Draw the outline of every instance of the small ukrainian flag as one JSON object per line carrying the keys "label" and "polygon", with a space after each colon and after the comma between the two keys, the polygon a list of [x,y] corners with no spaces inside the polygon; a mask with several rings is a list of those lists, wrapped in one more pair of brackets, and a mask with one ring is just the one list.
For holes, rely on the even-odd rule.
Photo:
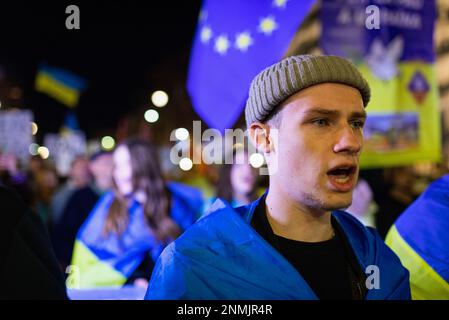
{"label": "small ukrainian flag", "polygon": [[80,94],[86,87],[86,81],[83,79],[65,70],[59,68],[51,67],[45,65],[40,67],[35,80],[35,89],[40,92],[44,93],[57,100],[70,108],[74,108],[78,103]]}

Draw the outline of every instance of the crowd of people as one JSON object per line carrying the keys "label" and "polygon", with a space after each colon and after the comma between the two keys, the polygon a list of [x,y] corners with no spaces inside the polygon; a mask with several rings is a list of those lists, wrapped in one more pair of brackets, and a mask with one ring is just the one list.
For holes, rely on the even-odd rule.
{"label": "crowd of people", "polygon": [[[66,298],[59,282],[63,276],[71,277],[67,286],[74,289],[130,285],[148,288],[147,299],[233,299],[237,298],[294,299],[392,299],[427,298],[430,292],[447,296],[447,266],[428,251],[444,251],[444,245],[424,241],[412,232],[424,224],[397,219],[403,211],[415,220],[416,208],[428,213],[436,224],[439,219],[434,213],[445,211],[444,187],[447,179],[441,179],[420,197],[413,171],[409,168],[361,171],[357,184],[358,162],[363,142],[362,129],[370,96],[369,86],[351,63],[342,58],[327,56],[294,56],[261,72],[280,86],[286,83],[276,77],[293,73],[293,66],[303,72],[305,67],[313,69],[317,78],[312,81],[303,73],[305,83],[289,83],[295,90],[284,90],[278,101],[262,90],[266,78],[256,77],[252,84],[246,110],[247,125],[254,144],[264,154],[270,174],[268,188],[251,165],[246,150],[236,145],[232,152],[232,164],[224,164],[217,170],[214,194],[209,198],[201,188],[167,178],[161,169],[157,146],[146,140],[131,137],[120,142],[113,151],[98,151],[90,155],[80,155],[74,159],[68,177],[60,178],[50,160],[32,156],[26,167],[20,167],[18,160],[12,154],[0,154],[0,190],[10,211],[23,212],[11,229],[11,244],[2,249],[7,253],[15,246],[23,246],[13,254],[21,253],[30,240],[32,250],[15,260],[48,258],[49,263],[44,273],[55,288],[48,287],[49,297]],[[373,265],[383,270],[378,292],[366,287],[365,267]],[[346,70],[337,80],[319,65],[325,65]],[[14,189],[25,205],[10,204],[12,198],[4,187]],[[436,282],[431,286],[419,286],[424,271]],[[50,236],[39,237],[32,227],[33,223]],[[279,129],[279,143],[269,132]],[[17,272],[16,265],[7,263],[10,272]],[[384,243],[385,237],[401,261]],[[420,259],[424,259],[425,266],[417,269]],[[263,99],[252,97],[258,94],[268,95]],[[327,138],[316,144],[317,136]],[[417,252],[410,256],[410,247]],[[48,295],[33,292],[42,298]]]}
{"label": "crowd of people", "polygon": [[[67,278],[73,265],[80,267],[83,273],[82,281],[76,287],[92,287],[104,285],[121,285],[128,284],[147,285],[155,262],[165,245],[176,238],[206,212],[217,198],[225,199],[234,206],[245,205],[256,199],[261,192],[258,186],[257,170],[251,166],[244,149],[233,148],[233,165],[223,165],[219,168],[214,168],[218,176],[217,187],[212,197],[207,197],[208,191],[187,184],[169,180],[164,176],[160,166],[157,147],[144,139],[131,138],[124,141],[112,151],[99,150],[90,155],[80,155],[74,158],[67,176],[59,176],[51,159],[43,159],[38,156],[31,157],[27,166],[20,166],[18,159],[13,154],[0,154],[0,185],[15,190],[47,229],[61,271]],[[115,259],[114,263],[127,277],[114,277],[116,270],[98,272],[86,254],[86,250],[97,259],[100,269],[104,259],[110,262]],[[122,257],[123,250],[130,250],[133,255]],[[106,243],[103,236],[109,238]]]}

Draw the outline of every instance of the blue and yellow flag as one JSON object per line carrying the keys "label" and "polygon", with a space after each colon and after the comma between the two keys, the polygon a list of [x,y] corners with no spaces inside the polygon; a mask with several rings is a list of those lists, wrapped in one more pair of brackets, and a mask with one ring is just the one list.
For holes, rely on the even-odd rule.
{"label": "blue and yellow flag", "polygon": [[435,1],[390,1],[383,3],[379,1],[323,0],[321,14],[322,28],[321,47],[324,53],[342,56],[351,59],[359,68],[371,87],[371,99],[367,108],[368,116],[364,131],[364,149],[361,156],[361,167],[366,168],[408,165],[424,161],[438,161],[441,157],[441,133],[438,88],[435,66],[435,55],[433,42],[436,13]]}
{"label": "blue and yellow flag", "polygon": [[68,107],[73,108],[77,106],[80,95],[86,87],[86,81],[83,79],[63,69],[43,65],[40,67],[35,80],[35,89],[39,92],[44,93],[60,102]]}
{"label": "blue and yellow flag", "polygon": [[195,38],[192,48],[187,84],[187,88],[196,112],[211,128],[216,128],[222,132],[227,128],[231,128],[243,111],[251,80],[258,72],[281,59],[300,24],[308,12],[314,0],[226,0],[205,0],[200,15]]}
{"label": "blue and yellow flag", "polygon": [[[114,196],[112,192],[107,192],[99,201],[79,231],[75,243],[71,266],[73,270],[73,276],[69,276],[67,286],[73,289],[80,288],[111,287],[124,285],[128,279],[139,266],[147,254],[155,262],[165,246],[157,239],[150,230],[146,222],[142,206],[135,200],[128,209],[129,216],[127,229],[119,236],[115,234],[104,235],[102,231]],[[203,204],[202,195],[197,189],[177,183],[169,183],[167,187],[171,196],[170,215],[183,231],[194,223],[200,215]]]}
{"label": "blue and yellow flag", "polygon": [[402,263],[410,272],[411,293],[413,299],[442,299],[449,300],[449,174],[432,183],[428,188],[398,219],[387,235],[386,242],[400,258]]}
{"label": "blue and yellow flag", "polygon": [[[282,300],[316,300],[318,297],[307,282],[284,256],[263,239],[251,226],[251,220],[255,210],[264,197],[246,206],[233,209],[228,203],[218,200],[206,214],[180,237],[164,249],[156,264],[145,298],[151,300]],[[365,300],[410,300],[409,276],[407,270],[401,265],[399,260],[372,228],[365,227],[349,214],[341,211],[334,211],[332,214],[340,225],[363,271],[375,266],[379,269],[379,287],[368,290]]]}

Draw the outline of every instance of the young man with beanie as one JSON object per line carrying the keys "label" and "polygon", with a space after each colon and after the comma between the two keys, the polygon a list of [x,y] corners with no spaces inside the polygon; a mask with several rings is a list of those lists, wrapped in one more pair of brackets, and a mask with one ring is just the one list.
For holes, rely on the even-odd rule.
{"label": "young man with beanie", "polygon": [[234,209],[224,202],[216,203],[213,209],[164,250],[157,263],[146,295],[148,299],[410,299],[409,274],[392,251],[386,246],[374,230],[365,227],[349,214],[340,210],[350,205],[359,170],[359,161],[363,140],[362,130],[366,115],[365,108],[370,100],[370,87],[352,63],[340,57],[303,55],[289,57],[263,70],[252,81],[245,111],[246,120],[252,141],[265,156],[269,173],[269,189],[261,198],[246,206]]}

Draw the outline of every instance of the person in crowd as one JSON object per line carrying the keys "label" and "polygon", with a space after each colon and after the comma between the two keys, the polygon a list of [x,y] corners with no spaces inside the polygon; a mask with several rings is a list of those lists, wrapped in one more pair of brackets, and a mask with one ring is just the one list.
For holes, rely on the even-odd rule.
{"label": "person in crowd", "polygon": [[40,155],[34,155],[30,157],[28,165],[28,169],[27,173],[28,175],[31,179],[35,179],[35,177],[40,170],[44,167],[45,163],[45,162]]}
{"label": "person in crowd", "polygon": [[100,150],[90,156],[88,164],[88,168],[93,178],[89,184],[74,191],[64,208],[63,212],[58,222],[53,226],[51,236],[54,249],[62,270],[65,271],[70,264],[75,240],[79,229],[95,206],[101,196],[112,188],[112,171],[113,167],[112,156],[112,152]]}
{"label": "person in crowd", "polygon": [[235,208],[217,200],[212,209],[180,237],[164,249],[155,266],[145,299],[366,299],[410,299],[409,273],[401,264],[399,259],[372,228],[365,227],[353,216],[341,210],[351,204],[353,190],[357,182],[360,155],[363,142],[363,127],[366,116],[365,110],[370,98],[370,88],[356,67],[346,59],[335,56],[302,55],[289,57],[265,69],[255,77],[251,84],[245,112],[250,137],[258,150],[264,154],[269,172],[269,188],[262,197],[246,206]]}
{"label": "person in crowd", "polygon": [[0,211],[2,215],[2,222],[0,226],[0,299],[67,299],[66,289],[63,277],[51,248],[51,244],[46,229],[36,213],[32,212],[16,192],[11,189],[0,186]]}
{"label": "person in crowd", "polygon": [[359,178],[353,193],[353,201],[350,207],[347,208],[346,211],[354,216],[361,222],[366,226],[369,226],[374,228],[376,227],[375,220],[375,215],[378,207],[373,198],[373,193],[368,182],[361,178]]}
{"label": "person in crowd", "polygon": [[52,198],[58,186],[58,175],[56,170],[53,165],[49,162],[45,162],[43,166],[37,171],[35,175],[34,186],[34,203],[33,208],[41,218],[48,229],[50,228],[50,219],[51,211],[50,207]]}
{"label": "person in crowd", "polygon": [[378,205],[378,211],[375,217],[376,229],[384,240],[389,230],[399,216],[416,198],[413,188],[416,178],[412,167],[408,166],[404,167],[397,167],[384,169],[380,177],[383,179],[379,187],[375,189],[374,195],[374,199]]}
{"label": "person in crowd", "polygon": [[402,263],[410,271],[410,280],[412,299],[449,300],[449,184],[449,175],[445,175],[432,183],[399,217],[388,233],[386,242],[400,258]]}
{"label": "person in crowd", "polygon": [[51,226],[56,225],[59,221],[66,206],[68,201],[75,191],[84,187],[88,185],[91,180],[91,176],[89,170],[89,163],[85,156],[80,155],[76,157],[72,162],[69,173],[67,181],[61,186],[58,189],[53,196],[51,202],[51,209],[50,222]]}
{"label": "person in crowd", "polygon": [[113,153],[113,190],[103,195],[79,231],[75,243],[71,267],[79,273],[79,282],[72,286],[83,288],[103,286],[119,286],[130,284],[146,286],[151,275],[154,263],[165,246],[181,235],[182,232],[192,225],[200,214],[203,204],[201,193],[196,189],[177,183],[165,181],[161,174],[156,148],[143,140],[129,139],[120,144]]}
{"label": "person in crowd", "polygon": [[22,198],[28,206],[32,206],[34,203],[34,196],[31,182],[29,178],[25,172],[19,168],[19,162],[17,158],[14,154],[0,152],[0,185],[2,185],[14,189]]}
{"label": "person in crowd", "polygon": [[228,201],[232,207],[236,207],[248,204],[257,199],[257,170],[250,165],[247,154],[243,148],[233,148],[232,155],[232,164],[222,164],[218,180],[217,191],[217,197],[213,198],[213,203],[218,198]]}

